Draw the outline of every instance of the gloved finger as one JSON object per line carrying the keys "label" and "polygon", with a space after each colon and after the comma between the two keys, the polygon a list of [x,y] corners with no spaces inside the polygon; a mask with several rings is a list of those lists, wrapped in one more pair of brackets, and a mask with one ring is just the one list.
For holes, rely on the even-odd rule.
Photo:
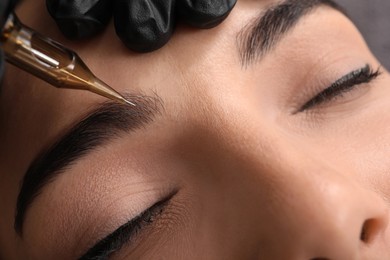
{"label": "gloved finger", "polygon": [[109,22],[112,15],[113,1],[111,0],[46,0],[46,5],[49,13],[53,17],[62,33],[67,37],[71,39],[82,39],[90,37],[102,31]]}
{"label": "gloved finger", "polygon": [[20,1],[18,0],[1,0],[0,3],[0,24],[1,28],[2,28],[6,21],[9,15],[14,9],[18,3]]}
{"label": "gloved finger", "polygon": [[166,44],[172,35],[174,27],[175,15],[175,0],[116,0],[114,7],[114,21],[117,34],[126,46],[130,49],[139,52],[149,52],[157,49]]}
{"label": "gloved finger", "polygon": [[235,5],[238,0],[212,0],[214,1],[206,0],[177,0],[178,16],[179,14],[180,19],[186,22],[190,25],[200,28],[211,28],[216,26],[222,22],[229,14]]}

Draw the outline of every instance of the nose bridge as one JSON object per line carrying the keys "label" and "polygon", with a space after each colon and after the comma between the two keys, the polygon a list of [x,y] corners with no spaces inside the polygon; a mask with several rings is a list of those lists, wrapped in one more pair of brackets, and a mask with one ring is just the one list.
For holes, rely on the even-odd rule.
{"label": "nose bridge", "polygon": [[[329,163],[301,150],[292,154],[287,146],[284,153],[281,150],[273,172],[256,174],[275,174],[279,175],[273,185],[273,189],[281,196],[278,212],[286,216],[287,222],[279,224],[285,228],[280,230],[292,235],[295,239],[287,242],[291,252],[295,252],[296,257],[282,255],[291,259],[326,259],[330,260],[347,259],[373,259],[361,257],[372,255],[371,251],[379,244],[383,244],[385,232],[389,218],[388,207],[383,199],[374,192],[363,187],[353,178],[354,174],[343,170],[337,170],[329,165]],[[388,249],[385,249],[387,256],[390,256]],[[283,218],[275,218],[283,222]],[[283,252],[282,248],[278,249]]]}
{"label": "nose bridge", "polygon": [[381,236],[386,229],[388,221],[388,211],[383,200],[373,193],[345,180],[334,178],[330,178],[323,181],[321,187],[311,187],[305,197],[301,199],[302,203],[301,212],[304,212],[300,221],[301,231],[304,236],[302,241],[304,245],[301,249],[301,254],[305,255],[304,259],[313,259],[317,258],[332,259],[363,259],[360,257],[366,254],[365,249],[369,249],[368,244],[376,243],[375,240],[381,240]]}

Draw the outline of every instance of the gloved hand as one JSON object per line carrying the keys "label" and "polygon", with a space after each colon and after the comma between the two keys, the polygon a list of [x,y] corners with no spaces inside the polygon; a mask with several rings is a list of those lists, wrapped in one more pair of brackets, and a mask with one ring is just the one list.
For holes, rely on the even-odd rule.
{"label": "gloved hand", "polygon": [[54,19],[64,35],[71,39],[77,39],[88,38],[102,31],[109,21],[112,15],[114,16],[114,22],[117,34],[129,49],[139,52],[147,52],[155,50],[161,47],[170,39],[177,21],[181,20],[192,26],[200,28],[211,28],[222,22],[228,15],[238,0],[46,0],[46,4],[49,12]]}

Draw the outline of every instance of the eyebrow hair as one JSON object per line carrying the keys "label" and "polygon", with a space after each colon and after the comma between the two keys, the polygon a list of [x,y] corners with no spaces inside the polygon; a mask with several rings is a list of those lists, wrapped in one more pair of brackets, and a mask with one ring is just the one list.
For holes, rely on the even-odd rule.
{"label": "eyebrow hair", "polygon": [[36,197],[41,193],[44,187],[53,181],[69,167],[95,149],[104,145],[109,141],[119,136],[119,134],[137,130],[153,121],[154,116],[161,111],[163,102],[157,97],[123,95],[129,100],[135,103],[136,106],[124,105],[111,101],[101,104],[91,112],[90,112],[78,123],[69,130],[66,134],[47,149],[44,149],[31,163],[23,178],[20,191],[17,200],[14,228],[18,235],[22,236],[23,232],[23,224],[26,212],[33,202]]}
{"label": "eyebrow hair", "polygon": [[263,57],[273,49],[288,32],[292,30],[299,20],[319,6],[324,5],[331,7],[341,12],[347,16],[346,11],[332,0],[286,0],[268,8],[259,15],[261,16],[247,25],[238,33],[237,38],[241,62],[244,67],[247,67]]}

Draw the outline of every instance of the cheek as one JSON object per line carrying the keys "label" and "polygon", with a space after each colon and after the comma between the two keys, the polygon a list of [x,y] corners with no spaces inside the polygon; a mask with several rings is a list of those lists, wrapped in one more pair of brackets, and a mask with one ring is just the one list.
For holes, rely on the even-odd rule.
{"label": "cheek", "polygon": [[318,153],[327,160],[337,166],[347,176],[351,176],[359,181],[365,186],[372,190],[376,191],[389,200],[390,200],[390,157],[388,156],[390,153],[390,114],[386,111],[390,111],[390,103],[388,102],[390,95],[390,78],[387,73],[378,78],[373,84],[370,91],[362,104],[359,103],[359,109],[355,109],[346,116],[341,115],[319,123],[320,127],[315,127],[309,139],[314,153]]}
{"label": "cheek", "polygon": [[356,145],[357,155],[356,165],[361,171],[363,177],[373,188],[379,192],[389,201],[390,201],[390,125],[390,114],[387,112],[390,111],[390,75],[386,72],[378,80],[378,84],[375,86],[376,90],[376,99],[372,102],[376,102],[368,109],[367,114],[361,123],[361,132],[359,141],[361,145]]}

